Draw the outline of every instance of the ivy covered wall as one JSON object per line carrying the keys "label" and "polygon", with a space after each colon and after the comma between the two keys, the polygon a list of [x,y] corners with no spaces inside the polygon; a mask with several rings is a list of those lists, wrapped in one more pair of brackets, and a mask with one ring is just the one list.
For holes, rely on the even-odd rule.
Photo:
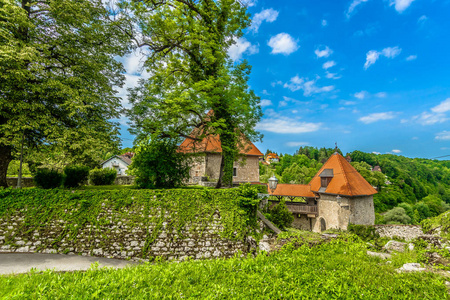
{"label": "ivy covered wall", "polygon": [[27,252],[64,253],[110,257],[151,260],[157,257],[172,259],[222,257],[232,256],[239,251],[245,253],[248,247],[244,242],[246,236],[254,231],[255,219],[254,208],[257,201],[244,196],[254,194],[249,188],[223,190],[191,189],[157,190],[118,190],[114,191],[48,190],[32,189],[16,190],[10,189],[0,190],[0,252]]}

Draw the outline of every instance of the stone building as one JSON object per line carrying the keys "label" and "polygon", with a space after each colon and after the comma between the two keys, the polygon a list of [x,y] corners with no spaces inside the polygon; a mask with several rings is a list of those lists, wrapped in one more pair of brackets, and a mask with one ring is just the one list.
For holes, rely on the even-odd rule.
{"label": "stone building", "polygon": [[[210,181],[217,181],[219,177],[222,149],[219,137],[210,135],[200,141],[196,141],[190,138],[186,138],[179,146],[179,151],[193,154],[193,160],[190,171],[189,183],[197,183],[206,177]],[[244,145],[240,151],[241,158],[234,162],[233,173],[233,183],[235,184],[247,182],[255,183],[259,183],[259,158],[263,156],[263,155],[255,145],[250,141],[243,137],[241,143]]]}
{"label": "stone building", "polygon": [[292,226],[299,229],[308,230],[319,232],[329,229],[339,229],[346,230],[349,224],[373,225],[375,220],[373,197],[377,192],[351,165],[343,156],[336,152],[329,158],[323,166],[313,178],[308,185],[301,185],[279,184],[272,194],[278,198],[285,197],[292,199],[295,198],[303,198],[305,202],[285,202],[289,210],[294,214],[295,218]]}

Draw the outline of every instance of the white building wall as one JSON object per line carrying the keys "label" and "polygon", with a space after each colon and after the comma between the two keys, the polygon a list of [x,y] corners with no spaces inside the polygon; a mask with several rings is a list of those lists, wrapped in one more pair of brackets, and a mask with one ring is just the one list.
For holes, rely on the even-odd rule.
{"label": "white building wall", "polygon": [[116,157],[113,158],[105,162],[102,166],[102,168],[111,168],[116,170],[118,175],[127,175],[126,170],[127,172],[128,166],[128,165],[120,159]]}

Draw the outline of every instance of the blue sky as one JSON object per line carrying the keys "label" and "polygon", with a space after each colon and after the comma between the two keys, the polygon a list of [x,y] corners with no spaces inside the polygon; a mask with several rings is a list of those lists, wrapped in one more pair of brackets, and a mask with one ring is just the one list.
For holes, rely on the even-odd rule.
{"label": "blue sky", "polygon": [[[255,143],[263,153],[268,148],[279,153],[294,153],[300,146],[333,147],[336,141],[344,153],[356,150],[380,153],[391,153],[414,157],[433,158],[450,154],[450,0],[371,0],[269,1],[247,1],[253,22],[243,36],[228,52],[235,61],[247,59],[252,66],[249,84],[260,98],[264,116],[256,128],[264,134],[263,143]],[[139,73],[139,55],[132,54],[122,59],[127,70],[127,80],[126,87],[133,86],[143,74]],[[122,122],[123,146],[132,145],[132,138],[126,131],[126,124]],[[124,106],[128,106],[125,89],[121,89],[119,95],[124,97]]]}

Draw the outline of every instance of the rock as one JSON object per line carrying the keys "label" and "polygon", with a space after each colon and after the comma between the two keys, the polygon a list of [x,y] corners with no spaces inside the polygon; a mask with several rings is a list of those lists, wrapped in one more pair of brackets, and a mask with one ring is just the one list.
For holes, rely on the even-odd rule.
{"label": "rock", "polygon": [[270,245],[267,240],[260,240],[258,247],[260,251],[263,251],[269,253],[271,249]]}
{"label": "rock", "polygon": [[396,270],[396,271],[400,273],[403,272],[421,272],[426,270],[426,268],[422,268],[419,263],[406,263],[400,268]]}
{"label": "rock", "polygon": [[323,239],[328,240],[333,239],[338,237],[338,235],[336,234],[325,234],[327,233],[321,235],[322,240]]}
{"label": "rock", "polygon": [[386,245],[382,248],[390,252],[394,251],[399,252],[404,252],[405,250],[406,243],[400,242],[394,240],[390,240],[390,241],[386,243]]}
{"label": "rock", "polygon": [[428,252],[424,254],[426,255],[428,259],[428,263],[434,265],[440,265],[447,266],[449,265],[449,261],[436,252]]}
{"label": "rock", "polygon": [[257,244],[255,239],[251,236],[247,236],[246,238],[246,242],[248,245],[250,249],[255,249],[257,248]]}
{"label": "rock", "polygon": [[408,245],[408,249],[411,251],[415,250],[414,249],[414,244],[410,243]]}
{"label": "rock", "polygon": [[367,251],[367,254],[370,256],[378,257],[382,259],[386,259],[391,258],[391,255],[387,253],[381,253],[369,251]]}
{"label": "rock", "polygon": [[441,244],[442,244],[439,236],[431,235],[422,235],[418,237],[418,238],[425,241],[430,245],[441,248]]}

